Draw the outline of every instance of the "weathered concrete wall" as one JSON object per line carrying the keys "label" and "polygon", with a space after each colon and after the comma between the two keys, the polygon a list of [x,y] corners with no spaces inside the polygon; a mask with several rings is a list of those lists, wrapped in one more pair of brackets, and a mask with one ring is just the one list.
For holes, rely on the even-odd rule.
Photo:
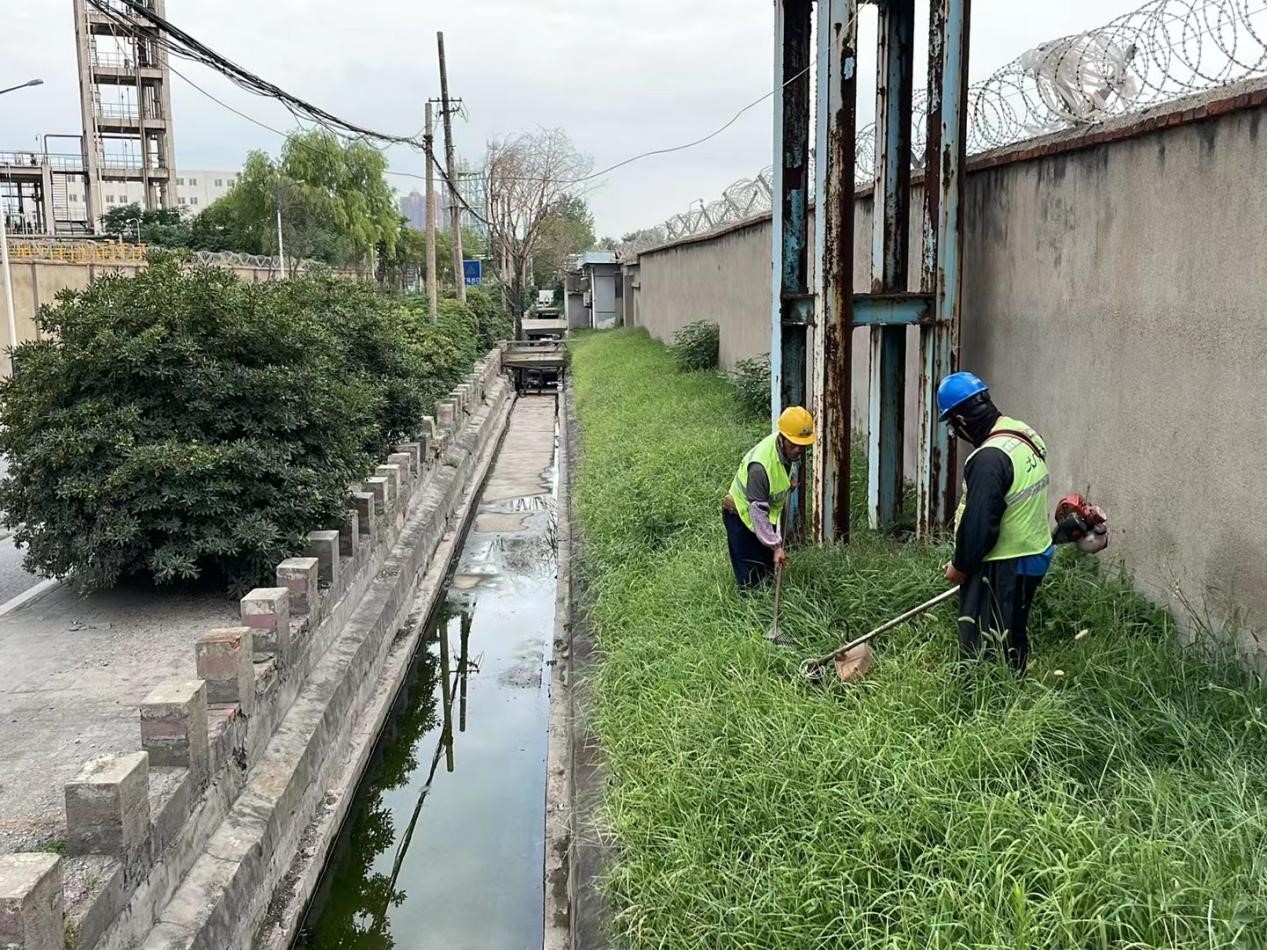
{"label": "weathered concrete wall", "polygon": [[[1262,85],[1174,107],[1083,134],[1058,137],[975,159],[967,184],[961,363],[987,378],[1001,407],[1039,427],[1051,447],[1055,489],[1088,491],[1113,514],[1116,541],[1110,553],[1124,558],[1144,591],[1173,606],[1186,597],[1222,616],[1244,614],[1243,648],[1267,661],[1251,631],[1267,629],[1267,490],[1255,476],[1267,426],[1258,398],[1267,383],[1267,333],[1261,317],[1267,290],[1267,190],[1256,184],[1267,180],[1267,98]],[[703,240],[688,241],[639,255],[640,323],[663,340],[688,321],[708,317],[722,323],[722,363],[768,351],[771,222],[766,218]],[[870,252],[869,197],[858,196],[855,289],[865,290]],[[867,331],[856,332],[854,350],[854,426],[866,420]],[[908,346],[907,473],[912,473],[917,345],[913,331]]]}
{"label": "weathered concrete wall", "polygon": [[[41,305],[55,303],[57,293],[64,289],[83,290],[98,276],[111,273],[133,276],[146,265],[138,263],[125,263],[111,264],[62,261],[12,260],[11,266],[17,334],[19,343],[36,338],[35,314]],[[278,273],[264,268],[234,267],[229,269],[247,282],[257,283],[276,279]],[[6,322],[0,318],[0,339],[3,347],[11,346]]]}

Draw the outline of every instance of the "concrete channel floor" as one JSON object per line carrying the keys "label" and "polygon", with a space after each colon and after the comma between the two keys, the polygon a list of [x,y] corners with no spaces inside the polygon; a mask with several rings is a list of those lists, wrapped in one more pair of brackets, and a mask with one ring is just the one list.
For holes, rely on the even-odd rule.
{"label": "concrete channel floor", "polygon": [[[436,630],[449,648],[442,652],[437,639],[420,648],[418,686],[396,706],[365,779],[296,946],[308,950],[392,946],[414,950],[529,950],[542,944],[545,767],[548,687],[543,675],[553,633],[556,574],[556,410],[553,396],[529,396],[519,399],[461,551]],[[470,655],[470,669],[464,677],[461,658]],[[436,685],[440,678],[454,683],[452,690]],[[410,762],[407,772],[389,765]]]}
{"label": "concrete channel floor", "polygon": [[195,677],[194,642],[203,631],[236,621],[236,603],[220,592],[201,594],[161,594],[142,588],[81,597],[70,586],[58,584],[0,617],[0,799],[0,853],[49,848],[65,837],[64,788],[87,760],[100,754],[137,751],[140,747],[139,704],[156,684],[174,679]]}

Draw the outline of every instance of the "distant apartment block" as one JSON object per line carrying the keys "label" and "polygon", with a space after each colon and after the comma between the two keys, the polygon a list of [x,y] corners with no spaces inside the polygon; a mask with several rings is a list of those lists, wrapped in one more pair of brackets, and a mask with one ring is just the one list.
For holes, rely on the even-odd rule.
{"label": "distant apartment block", "polygon": [[426,231],[426,201],[425,196],[416,190],[407,195],[400,198],[399,203],[400,212],[408,221],[411,227],[420,231]]}

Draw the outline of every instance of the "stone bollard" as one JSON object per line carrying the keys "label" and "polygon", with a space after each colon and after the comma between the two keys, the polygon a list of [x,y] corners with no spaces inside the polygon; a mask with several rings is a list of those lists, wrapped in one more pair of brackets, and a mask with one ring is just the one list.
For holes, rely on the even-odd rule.
{"label": "stone bollard", "polygon": [[348,559],[354,563],[359,552],[361,535],[359,524],[360,518],[357,509],[350,509],[345,512],[343,521],[339,530],[339,554],[342,559]]}
{"label": "stone bollard", "polygon": [[290,620],[290,595],[287,587],[255,588],[240,600],[240,616],[242,624],[253,629],[253,650],[273,654],[278,664],[285,665],[291,660],[293,648]]}
{"label": "stone bollard", "polygon": [[237,704],[242,714],[248,716],[252,715],[255,692],[253,630],[246,626],[213,629],[202,635],[195,643],[196,665],[198,676],[206,683],[207,701],[211,704]]}
{"label": "stone bollard", "polygon": [[423,445],[417,441],[412,441],[399,444],[394,447],[394,452],[403,454],[408,456],[410,461],[410,472],[412,476],[416,478],[421,472],[421,465],[424,454],[423,449]]}
{"label": "stone bollard", "polygon": [[437,423],[435,418],[431,416],[424,416],[421,421],[418,437],[424,448],[423,455],[425,459],[427,455],[426,449],[429,443],[433,442],[436,434]]}
{"label": "stone bollard", "polygon": [[318,582],[319,560],[314,557],[296,557],[287,559],[279,563],[276,570],[277,586],[286,589],[289,593],[289,605],[291,616],[302,616],[315,617],[319,606],[319,593]]}
{"label": "stone bollard", "polygon": [[402,471],[399,465],[393,464],[386,464],[375,467],[375,477],[386,478],[389,484],[389,496],[392,500],[390,510],[395,510],[403,493],[405,485]]}
{"label": "stone bollard", "polygon": [[76,778],[64,787],[69,849],[73,855],[99,854],[117,857],[127,863],[137,856],[147,840],[150,820],[148,773],[148,755],[145,751],[120,755],[106,755],[95,758],[85,764]]}
{"label": "stone bollard", "polygon": [[342,575],[340,552],[340,532],[336,530],[309,531],[307,546],[304,553],[305,557],[316,558],[318,562],[318,583],[327,585],[332,589],[338,587]]}
{"label": "stone bollard", "polygon": [[411,453],[398,451],[388,455],[386,464],[397,466],[400,471],[402,483],[406,485],[411,484],[417,475],[417,470],[415,462],[415,456]]}
{"label": "stone bollard", "polygon": [[35,853],[11,853],[0,855],[0,947],[10,947],[19,950],[63,950],[66,944],[61,858],[57,854]]}
{"label": "stone bollard", "polygon": [[352,493],[352,499],[356,509],[359,531],[362,545],[368,545],[371,552],[376,544],[377,530],[377,520],[375,516],[375,494],[371,491],[361,491]]}
{"label": "stone bollard", "polygon": [[209,773],[209,752],[207,690],[203,680],[191,680],[160,685],[151,691],[140,706],[141,743],[153,766],[187,767],[195,790],[205,787]]}
{"label": "stone bollard", "polygon": [[452,430],[455,424],[456,410],[454,403],[447,399],[438,403],[436,421],[438,427],[442,430]]}
{"label": "stone bollard", "polygon": [[390,481],[384,476],[376,475],[365,480],[365,486],[373,495],[375,503],[375,511],[379,514],[386,515],[393,509],[395,500]]}

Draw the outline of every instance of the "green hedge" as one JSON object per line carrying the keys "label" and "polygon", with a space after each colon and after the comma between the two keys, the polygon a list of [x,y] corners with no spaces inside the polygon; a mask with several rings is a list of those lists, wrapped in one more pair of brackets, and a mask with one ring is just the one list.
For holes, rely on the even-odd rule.
{"label": "green hedge", "polygon": [[363,283],[317,274],[279,283],[247,284],[225,270],[183,270],[174,260],[158,261],[135,277],[104,276],[82,292],[66,291],[37,317],[45,339],[21,345],[16,352],[18,375],[0,385],[0,448],[11,460],[8,477],[0,485],[0,505],[32,572],[71,577],[82,590],[108,588],[129,577],[164,584],[205,578],[239,591],[269,580],[276,561],[301,551],[307,531],[336,523],[347,506],[347,486],[366,474],[389,445],[415,432],[421,416],[465,375],[483,351],[476,320],[468,311],[444,315],[436,324],[418,318],[408,302]]}

